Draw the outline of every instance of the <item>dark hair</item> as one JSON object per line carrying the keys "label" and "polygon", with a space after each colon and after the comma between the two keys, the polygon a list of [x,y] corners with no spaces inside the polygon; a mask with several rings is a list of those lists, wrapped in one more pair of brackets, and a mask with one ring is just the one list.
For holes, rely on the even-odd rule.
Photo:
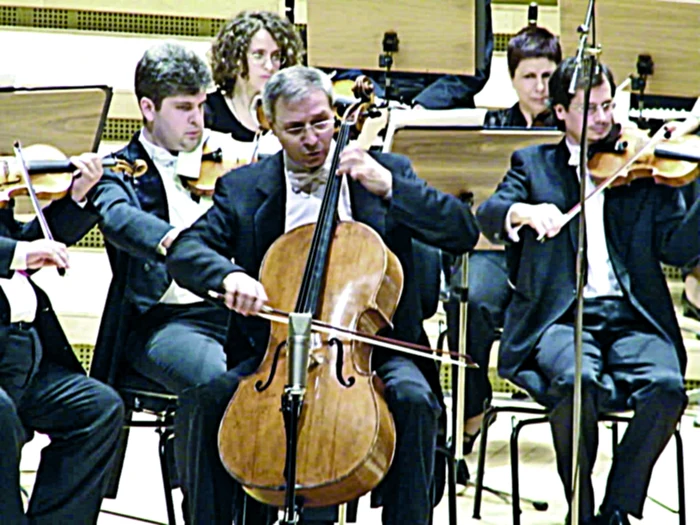
{"label": "dark hair", "polygon": [[177,43],[171,42],[164,42],[148,49],[137,64],[135,75],[135,91],[138,101],[145,97],[153,101],[156,110],[159,110],[164,99],[171,96],[182,95],[193,95],[206,91],[211,82],[211,75],[205,60],[195,52]]}
{"label": "dark hair", "polygon": [[262,29],[268,31],[279,47],[281,56],[281,68],[298,64],[302,62],[304,54],[303,44],[292,23],[273,12],[261,11],[243,11],[222,26],[213,43],[209,55],[214,81],[217,87],[227,95],[231,96],[236,76],[240,74],[245,79],[248,74],[247,53],[253,36]]}
{"label": "dark hair", "polygon": [[507,51],[507,57],[509,72],[512,79],[519,64],[523,59],[534,58],[546,58],[558,65],[562,59],[562,52],[559,39],[548,30],[544,28],[536,26],[529,26],[522,29],[509,41]]}
{"label": "dark hair", "polygon": [[[560,104],[567,110],[576,93],[570,95],[569,90],[575,67],[575,57],[569,57],[564,60],[556,69],[549,80],[549,89],[550,107],[554,108],[555,105]],[[593,76],[592,83],[592,87],[596,87],[602,84],[606,77],[611,87],[611,93],[614,97],[616,88],[612,73],[606,65],[598,63],[599,67]],[[581,71],[577,78],[576,87],[576,91],[585,88],[588,76],[587,67],[584,67]]]}

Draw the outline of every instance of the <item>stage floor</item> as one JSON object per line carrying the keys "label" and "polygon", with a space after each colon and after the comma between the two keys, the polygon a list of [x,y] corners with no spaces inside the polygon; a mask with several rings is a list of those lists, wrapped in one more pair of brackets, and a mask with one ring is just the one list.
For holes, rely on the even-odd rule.
{"label": "stage floor", "polygon": [[[132,429],[119,492],[117,499],[104,501],[97,525],[132,525],[140,522],[118,514],[142,518],[152,523],[165,523],[167,519],[157,454],[157,435],[152,429]],[[549,426],[544,424],[526,427],[521,434],[520,452],[521,484],[520,490],[523,497],[547,501],[550,508],[542,513],[530,505],[523,503],[522,525],[560,525],[565,521],[566,509],[563,493],[556,470]],[[662,455],[654,472],[645,509],[645,523],[656,525],[677,523],[678,517],[650,499],[677,509],[677,496],[675,447],[672,441]],[[495,489],[510,491],[509,448],[511,421],[509,413],[502,413],[490,429],[485,483]],[[687,511],[687,524],[700,523],[700,500],[694,497],[700,484],[700,472],[696,467],[700,462],[700,429],[694,426],[695,410],[694,406],[686,412],[681,424],[685,455]],[[473,519],[474,488],[470,484],[458,498],[458,524],[506,525],[512,523],[510,501],[504,501],[488,493],[484,494],[480,520]],[[600,449],[594,473],[594,485],[597,495],[603,495],[611,456],[611,431],[602,423],[600,429]],[[48,442],[46,436],[38,436],[23,449],[22,468],[22,484],[30,491],[41,448]],[[361,500],[358,523],[362,525],[381,525],[381,510],[369,508],[369,498],[364,496]],[[448,525],[447,497],[445,497],[435,511],[435,525]],[[180,511],[181,494],[179,490],[174,490],[178,523],[183,523]],[[473,478],[476,470],[477,452],[467,457],[467,462]],[[510,403],[509,398],[500,397],[495,400],[495,404]]]}

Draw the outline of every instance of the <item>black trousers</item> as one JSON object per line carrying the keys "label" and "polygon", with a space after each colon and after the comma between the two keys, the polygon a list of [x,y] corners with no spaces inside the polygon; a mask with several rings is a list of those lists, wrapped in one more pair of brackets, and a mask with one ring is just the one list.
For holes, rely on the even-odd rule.
{"label": "black trousers", "polygon": [[[186,492],[192,525],[230,525],[233,517],[235,525],[262,525],[273,522],[277,513],[249,499],[243,504],[242,490],[227,473],[220,461],[217,442],[218,428],[227,405],[242,377],[251,373],[257,368],[258,359],[254,357],[207,384],[185,390],[180,396],[175,419],[175,432],[180,436],[187,436],[187,443],[182,439],[176,440],[176,447],[188,447],[178,455],[187,457]],[[383,508],[382,521],[384,525],[427,525],[432,505],[432,487],[438,421],[442,408],[427,381],[414,362],[402,356],[392,356],[378,366],[377,373],[385,385],[385,396],[396,426],[397,440],[394,461],[381,486]],[[326,520],[335,515],[335,511],[310,509],[305,521]]]}
{"label": "black trousers", "polygon": [[226,357],[223,347],[226,336],[229,312],[224,308],[206,303],[196,303],[181,305],[158,304],[140,318],[138,328],[134,331],[127,349],[127,353],[131,366],[141,374],[164,386],[168,391],[177,394],[186,388],[207,382],[226,371]]}
{"label": "black trousers", "polygon": [[[601,411],[634,410],[634,415],[615,453],[601,510],[619,509],[641,519],[643,507],[653,467],[673,433],[687,402],[682,375],[674,346],[655,332],[624,298],[598,298],[585,301],[583,343],[582,449],[580,457],[581,487],[581,521],[590,520],[594,513],[594,497],[590,478],[598,447],[598,416]],[[573,319],[570,315],[547,329],[536,346],[535,358],[539,368],[550,381],[549,395],[556,399],[550,418],[559,471],[566,493],[570,497],[571,475],[573,389],[575,358],[573,349],[574,333]]]}
{"label": "black trousers", "polygon": [[[106,385],[41,358],[42,348],[34,328],[12,325],[0,327],[0,522],[14,525],[39,524],[53,525],[92,524],[96,522],[104,491],[105,479],[116,454],[116,445],[123,422],[123,404],[118,395]],[[39,468],[26,515],[21,501],[19,471],[21,449],[33,430],[49,435],[51,442],[42,452]]]}

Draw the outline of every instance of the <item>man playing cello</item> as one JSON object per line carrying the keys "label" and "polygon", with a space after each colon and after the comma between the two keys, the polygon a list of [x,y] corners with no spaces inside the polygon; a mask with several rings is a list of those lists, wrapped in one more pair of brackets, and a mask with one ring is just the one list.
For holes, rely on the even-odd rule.
{"label": "man playing cello", "polygon": [[[241,377],[255,370],[266,347],[270,325],[255,316],[268,299],[262,284],[255,279],[268,248],[278,237],[301,224],[315,223],[329,173],[333,149],[332,87],[328,78],[316,69],[297,66],[278,71],[264,88],[264,106],[274,132],[283,146],[283,152],[220,178],[211,209],[176,239],[168,253],[168,269],[180,284],[204,297],[211,290],[224,290],[226,305],[234,311],[226,345],[231,370],[211,383],[182,392],[175,428],[200,429],[187,445],[194,486],[187,489],[195,522],[229,524],[233,483],[218,458],[217,430],[226,405],[237,387]],[[422,334],[417,278],[413,266],[412,238],[454,253],[463,253],[475,244],[479,231],[470,210],[454,197],[439,192],[416,177],[407,159],[389,154],[373,155],[351,145],[340,154],[338,174],[350,175],[343,184],[338,209],[340,220],[355,220],[371,226],[398,257],[403,267],[405,287],[393,319],[392,337],[409,342],[421,341]],[[397,437],[395,458],[382,487],[384,525],[427,525],[433,500],[431,492],[435,446],[441,408],[436,370],[432,363],[392,353],[375,351],[373,367],[384,383],[386,400],[395,422]]]}

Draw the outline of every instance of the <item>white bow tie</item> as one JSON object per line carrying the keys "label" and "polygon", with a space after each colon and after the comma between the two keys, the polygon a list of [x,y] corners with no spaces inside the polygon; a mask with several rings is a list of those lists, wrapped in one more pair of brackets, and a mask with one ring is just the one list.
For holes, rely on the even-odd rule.
{"label": "white bow tie", "polygon": [[153,161],[157,166],[161,166],[167,169],[171,169],[175,167],[178,157],[165,150],[161,148],[153,148],[151,155]]}
{"label": "white bow tie", "polygon": [[290,170],[287,172],[292,189],[295,193],[299,193],[303,192],[309,194],[313,194],[319,187],[327,182],[328,178],[328,170],[323,166],[316,170],[309,172],[302,171],[300,172],[295,172]]}

